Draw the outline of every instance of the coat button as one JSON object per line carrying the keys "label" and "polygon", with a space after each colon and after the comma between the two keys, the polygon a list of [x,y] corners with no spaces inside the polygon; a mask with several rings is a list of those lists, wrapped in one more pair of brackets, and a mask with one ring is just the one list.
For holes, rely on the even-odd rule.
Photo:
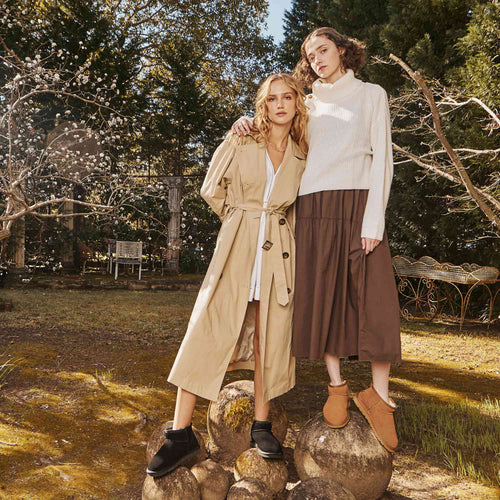
{"label": "coat button", "polygon": [[289,288],[287,288],[287,293],[290,294],[291,293],[291,289]]}
{"label": "coat button", "polygon": [[284,218],[282,218],[279,220],[279,224],[281,225],[284,225],[286,222]]}
{"label": "coat button", "polygon": [[283,254],[283,258],[286,259],[289,257],[289,253],[288,252],[284,252]]}

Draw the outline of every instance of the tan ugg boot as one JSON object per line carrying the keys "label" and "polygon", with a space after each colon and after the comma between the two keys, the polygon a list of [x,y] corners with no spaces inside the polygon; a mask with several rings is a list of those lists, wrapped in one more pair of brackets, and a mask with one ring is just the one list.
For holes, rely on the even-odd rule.
{"label": "tan ugg boot", "polygon": [[349,415],[348,411],[349,401],[349,393],[346,381],[340,385],[332,386],[330,383],[328,387],[329,396],[323,408],[323,414],[326,425],[332,428],[343,428],[349,421]]}
{"label": "tan ugg boot", "polygon": [[390,452],[396,452],[398,445],[398,439],[395,427],[394,419],[393,415],[397,407],[391,398],[390,400],[392,404],[389,404],[381,398],[371,385],[369,388],[356,394],[353,398],[355,403],[369,423],[375,435],[382,445]]}

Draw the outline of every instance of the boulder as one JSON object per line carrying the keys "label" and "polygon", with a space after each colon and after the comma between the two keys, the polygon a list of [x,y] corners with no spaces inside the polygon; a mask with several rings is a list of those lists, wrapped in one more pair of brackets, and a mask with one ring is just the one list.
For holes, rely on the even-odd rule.
{"label": "boulder", "polygon": [[339,483],[330,479],[317,477],[308,479],[306,481],[300,482],[291,490],[287,498],[289,500],[356,500],[356,497],[352,493]]}
{"label": "boulder", "polygon": [[272,496],[272,492],[266,484],[258,479],[250,478],[244,478],[237,482],[231,487],[227,496],[227,500],[269,500]]}
{"label": "boulder", "polygon": [[195,477],[188,468],[180,466],[170,473],[164,476],[158,478],[154,478],[148,475],[144,481],[142,493],[142,500],[200,500],[200,487]]}
{"label": "boulder", "polygon": [[[254,394],[253,381],[243,380],[228,384],[220,392],[216,402],[211,402],[207,414],[207,427],[210,438],[210,454],[222,463],[232,463],[249,447],[251,426],[254,419]],[[283,405],[278,400],[272,399],[269,418],[272,423],[272,431],[281,444],[286,437],[288,422]]]}
{"label": "boulder", "polygon": [[318,414],[306,423],[299,433],[294,453],[295,465],[299,476],[302,481],[315,477],[320,477],[332,479],[351,491],[358,500],[368,500],[380,498],[386,489],[390,481],[392,473],[392,455],[379,442],[373,433],[369,425],[360,413],[351,411],[351,418],[349,422],[344,428],[336,429],[329,428],[324,422],[322,413]]}
{"label": "boulder", "polygon": [[[173,422],[169,421],[163,423],[154,430],[147,444],[146,453],[146,461],[148,463],[163,444],[165,440],[165,431],[172,428]],[[200,452],[196,455],[188,460],[184,465],[189,468],[200,462],[204,461],[208,455],[205,443],[203,438],[197,429],[193,426],[193,430],[200,446]]]}
{"label": "boulder", "polygon": [[245,451],[240,455],[236,461],[234,468],[234,474],[236,481],[245,478],[250,478],[259,479],[267,485],[273,494],[279,493],[285,489],[287,483],[288,471],[286,466],[283,460],[273,460],[265,459],[258,455],[257,450],[254,448]]}
{"label": "boulder", "polygon": [[191,469],[191,471],[196,478],[200,487],[201,496],[201,500],[225,500],[229,487],[229,480],[228,473],[218,464],[212,460],[208,459],[195,465]]}

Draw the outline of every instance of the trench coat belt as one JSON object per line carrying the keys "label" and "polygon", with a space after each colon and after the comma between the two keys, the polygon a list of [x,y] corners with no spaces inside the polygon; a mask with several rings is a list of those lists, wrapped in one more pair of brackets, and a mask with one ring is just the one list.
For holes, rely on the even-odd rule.
{"label": "trench coat belt", "polygon": [[265,242],[262,248],[268,252],[271,264],[274,274],[277,298],[278,303],[285,307],[289,302],[288,290],[289,286],[286,279],[285,265],[283,255],[282,244],[278,224],[272,224],[272,220],[278,216],[282,216],[286,222],[287,227],[290,233],[293,234],[292,230],[286,218],[286,210],[268,208],[250,205],[230,205],[228,211],[234,209],[243,211],[260,213],[265,212],[266,221],[265,230]]}

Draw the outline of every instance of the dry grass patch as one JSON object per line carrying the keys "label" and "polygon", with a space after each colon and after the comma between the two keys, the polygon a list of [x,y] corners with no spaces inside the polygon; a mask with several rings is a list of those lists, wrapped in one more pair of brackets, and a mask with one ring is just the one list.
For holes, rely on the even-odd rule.
{"label": "dry grass patch", "polygon": [[[196,292],[137,291],[3,290],[3,294],[14,301],[15,311],[0,314],[0,352],[4,353],[0,363],[10,358],[23,360],[7,377],[0,393],[0,440],[8,444],[0,444],[0,498],[139,498],[144,474],[146,441],[156,425],[172,417],[176,395],[175,388],[167,383],[167,377],[188,322]],[[386,498],[498,498],[497,475],[500,452],[498,448],[500,384],[500,345],[497,332],[476,329],[462,332],[448,326],[416,324],[403,324],[403,362],[392,370],[391,390],[401,409],[396,416],[403,449],[395,458],[395,471]],[[300,360],[297,366],[297,386],[282,398],[291,424],[287,446],[293,447],[298,431],[307,420],[321,410],[327,394],[328,377],[323,363]],[[344,362],[343,372],[353,393],[370,384],[370,366],[366,363]],[[203,430],[206,424],[207,401],[201,400],[194,417],[195,426]],[[250,372],[233,372],[226,376],[225,383],[241,378],[251,378]]]}
{"label": "dry grass patch", "polygon": [[67,290],[23,290],[7,289],[2,294],[14,302],[14,311],[7,313],[1,313],[2,327],[7,333],[10,329],[33,328],[38,334],[55,330],[64,330],[66,334],[76,333],[81,336],[82,332],[96,334],[119,334],[123,340],[127,340],[127,336],[152,340],[160,338],[167,332],[171,335],[183,335],[196,295],[192,292],[132,291],[124,290],[103,290],[89,291]]}

